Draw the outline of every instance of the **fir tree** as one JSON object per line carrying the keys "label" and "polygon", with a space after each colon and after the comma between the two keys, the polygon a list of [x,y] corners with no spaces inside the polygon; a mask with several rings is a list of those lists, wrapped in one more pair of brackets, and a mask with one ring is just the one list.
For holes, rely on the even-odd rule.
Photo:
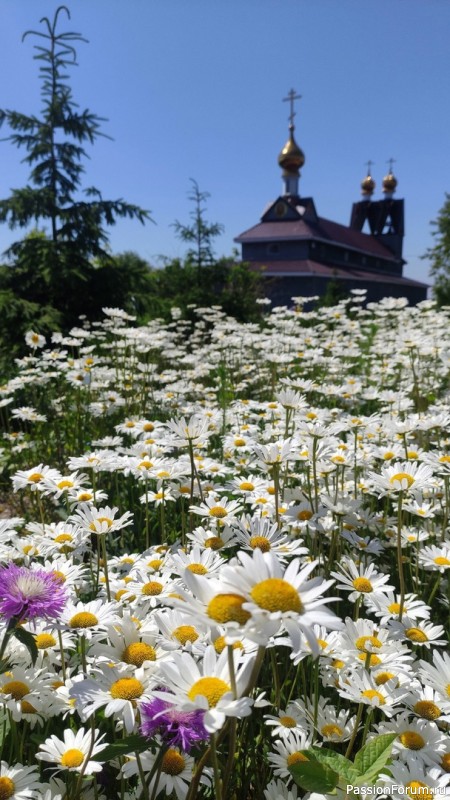
{"label": "fir tree", "polygon": [[[67,6],[59,6],[51,22],[46,16],[41,21],[45,31],[27,31],[23,37],[39,37],[34,57],[39,63],[43,107],[39,116],[8,110],[0,110],[0,125],[7,124],[11,132],[5,139],[27,152],[23,160],[31,167],[28,186],[13,190],[9,198],[0,201],[0,221],[6,221],[12,229],[27,228],[27,235],[10,246],[6,252],[11,268],[18,273],[12,283],[23,287],[22,294],[24,301],[54,307],[65,324],[72,324],[78,314],[89,313],[89,300],[95,308],[96,303],[86,296],[93,269],[98,269],[104,259],[108,259],[106,227],[114,224],[118,218],[128,217],[144,223],[149,217],[148,212],[122,200],[104,200],[100,191],[93,187],[82,189],[83,161],[87,156],[85,145],[94,143],[101,134],[101,124],[104,120],[87,109],[81,111],[73,99],[68,79],[68,70],[77,63],[74,43],[87,41],[78,33],[56,31],[62,12],[71,18]],[[33,224],[42,235],[28,235]]]}

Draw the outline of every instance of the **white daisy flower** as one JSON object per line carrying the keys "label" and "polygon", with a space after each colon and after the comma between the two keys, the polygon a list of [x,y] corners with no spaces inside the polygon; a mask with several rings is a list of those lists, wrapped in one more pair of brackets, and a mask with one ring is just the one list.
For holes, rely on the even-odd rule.
{"label": "white daisy flower", "polygon": [[26,800],[26,798],[34,797],[36,791],[40,785],[39,775],[35,766],[25,766],[20,763],[10,766],[5,761],[1,761],[0,766],[0,797],[13,800]]}
{"label": "white daisy flower", "polygon": [[213,646],[208,646],[202,659],[197,663],[189,653],[173,653],[173,662],[161,663],[160,673],[163,684],[173,694],[154,692],[157,696],[161,695],[162,699],[185,710],[201,709],[205,711],[204,726],[211,733],[220,729],[228,716],[237,717],[248,716],[251,712],[252,699],[241,696],[247,688],[253,664],[253,659],[238,660],[237,651],[233,651],[237,697],[234,697],[229,669],[228,654],[226,649],[218,656]]}
{"label": "white daisy flower", "polygon": [[351,592],[348,596],[349,600],[353,602],[362,596],[365,598],[370,596],[371,599],[386,593],[395,587],[387,584],[391,576],[377,572],[374,564],[372,563],[365,567],[361,563],[358,568],[352,559],[348,558],[344,558],[338,568],[339,571],[329,573],[341,583],[337,583],[336,588],[340,588]]}
{"label": "white daisy flower", "polygon": [[[150,795],[158,789],[158,797],[163,791],[166,797],[173,797],[173,792],[178,800],[185,800],[192,779],[194,768],[194,759],[176,748],[171,747],[166,750],[162,758],[160,766],[155,772],[154,767],[159,757],[159,752],[145,751],[139,755],[142,769],[146,775],[153,774],[148,783],[148,790]],[[127,780],[135,775],[140,775],[139,768],[135,757],[131,755],[127,759],[121,770]],[[206,783],[206,777],[201,782]]]}
{"label": "white daisy flower", "polygon": [[66,770],[89,775],[102,770],[102,764],[97,760],[91,758],[101,752],[108,745],[102,742],[105,734],[99,735],[99,730],[85,732],[84,728],[79,728],[75,734],[71,729],[64,730],[63,741],[54,735],[48,738],[40,746],[39,751],[36,755],[36,759],[56,764],[59,770]]}
{"label": "white daisy flower", "polygon": [[132,732],[136,724],[137,702],[149,698],[151,674],[143,667],[134,670],[130,668],[125,669],[107,664],[99,664],[98,668],[93,669],[92,677],[74,682],[70,691],[70,696],[75,699],[77,709],[83,721],[88,719],[98,708],[104,707],[104,713],[106,717],[114,716],[122,721],[127,732]]}
{"label": "white daisy flower", "polygon": [[308,579],[317,562],[301,566],[299,559],[293,559],[287,567],[283,566],[274,554],[254,550],[253,557],[241,551],[237,557],[240,563],[232,566],[225,566],[222,571],[223,585],[229,587],[232,592],[246,599],[241,608],[251,616],[246,625],[246,634],[252,639],[254,635],[263,640],[277,632],[282,622],[292,639],[294,649],[299,646],[301,632],[306,637],[314,654],[318,654],[319,650],[313,631],[314,624],[320,624],[327,628],[337,628],[342,625],[341,620],[324,606],[325,602],[337,599],[320,596],[334,583],[320,578]]}

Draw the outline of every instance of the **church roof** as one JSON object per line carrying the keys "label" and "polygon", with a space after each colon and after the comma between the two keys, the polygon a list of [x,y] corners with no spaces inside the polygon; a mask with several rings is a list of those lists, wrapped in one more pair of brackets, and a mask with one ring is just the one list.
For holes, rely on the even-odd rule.
{"label": "church roof", "polygon": [[289,260],[262,262],[251,262],[251,268],[261,270],[265,277],[286,277],[290,276],[307,277],[315,276],[332,279],[358,280],[366,282],[381,282],[387,285],[392,284],[408,287],[419,287],[428,288],[426,284],[402,276],[387,274],[383,271],[378,272],[348,267],[342,268],[328,265],[307,259],[303,260]]}
{"label": "church roof", "polygon": [[263,221],[250,228],[235,238],[235,242],[242,243],[273,242],[295,240],[311,240],[339,245],[354,250],[365,253],[398,263],[397,259],[391,250],[374,237],[330,220],[317,216],[314,220],[301,218],[282,221],[275,220],[271,221]]}

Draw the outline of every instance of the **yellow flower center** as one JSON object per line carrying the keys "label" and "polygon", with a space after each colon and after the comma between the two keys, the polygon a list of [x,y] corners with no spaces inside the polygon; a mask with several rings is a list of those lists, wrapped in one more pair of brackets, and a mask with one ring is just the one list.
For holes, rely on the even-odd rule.
{"label": "yellow flower center", "polygon": [[175,776],[180,774],[185,769],[185,760],[179,751],[171,748],[164,754],[162,761],[161,771],[166,774]]}
{"label": "yellow flower center", "polygon": [[78,499],[81,502],[87,502],[93,499],[93,497],[92,493],[88,492],[83,492],[79,494]]}
{"label": "yellow flower center", "polygon": [[375,678],[375,682],[377,686],[383,685],[395,677],[395,674],[390,672],[384,671],[386,672],[381,672],[376,675]]}
{"label": "yellow flower center", "polygon": [[89,628],[94,626],[98,624],[98,619],[93,613],[89,612],[79,612],[72,617],[69,621],[70,628]]}
{"label": "yellow flower center", "polygon": [[128,591],[125,589],[120,589],[115,593],[114,598],[115,600],[120,601],[125,595],[127,600],[131,602],[131,601],[135,599],[135,596],[129,597],[128,595]]}
{"label": "yellow flower center", "polygon": [[208,573],[207,569],[203,564],[199,563],[192,563],[187,566],[187,569],[191,572],[195,574],[204,575]]}
{"label": "yellow flower center", "polygon": [[254,484],[248,481],[243,481],[245,482],[240,483],[239,488],[243,491],[253,491],[255,487]]}
{"label": "yellow flower center", "polygon": [[131,677],[126,677],[119,679],[112,684],[110,688],[110,694],[114,699],[133,700],[140,697],[144,690],[144,686],[138,679]]}
{"label": "yellow flower center", "polygon": [[271,545],[269,541],[266,537],[260,536],[252,536],[249,543],[253,549],[259,549],[263,552],[267,552],[271,550]]}
{"label": "yellow flower center", "polygon": [[344,668],[345,662],[339,659],[334,659],[332,662],[331,666],[337,670]]}
{"label": "yellow flower center", "polygon": [[446,772],[450,772],[450,752],[448,752],[441,756],[441,765],[442,769]]}
{"label": "yellow flower center", "polygon": [[377,666],[382,662],[381,658],[375,654],[370,654],[370,656],[368,660],[367,658],[368,654],[367,654],[363,652],[358,655],[359,660],[360,660],[365,663],[367,659],[368,661],[368,666],[372,667]]}
{"label": "yellow flower center", "polygon": [[[225,640],[225,636],[219,636],[214,642],[214,648],[219,655],[225,648],[227,644]],[[238,641],[235,641],[232,646],[233,650],[237,650],[238,649],[243,650],[244,648],[242,642]]]}
{"label": "yellow flower center", "polygon": [[36,472],[28,476],[28,482],[36,483],[36,484],[40,482],[43,478],[43,474]]}
{"label": "yellow flower center", "polygon": [[289,767],[297,763],[304,762],[308,761],[309,760],[304,754],[299,751],[295,751],[297,752],[292,753],[287,756],[286,762],[288,767]]}
{"label": "yellow flower center", "polygon": [[182,644],[185,645],[188,641],[193,643],[199,638],[199,634],[193,626],[189,625],[182,625],[176,628],[175,628],[172,634],[174,638]]}
{"label": "yellow flower center", "polygon": [[155,570],[155,571],[159,569],[163,563],[163,559],[152,559],[154,560],[150,560],[147,564],[148,567]]}
{"label": "yellow flower center", "polygon": [[51,573],[55,580],[58,584],[62,584],[66,582],[66,578],[65,574],[61,571],[57,570],[55,570]]}
{"label": "yellow flower center", "polygon": [[158,595],[162,592],[164,587],[160,582],[155,581],[151,581],[144,584],[141,591],[144,596],[153,596]]}
{"label": "yellow flower center", "polygon": [[406,731],[401,734],[398,737],[399,740],[404,747],[411,750],[418,750],[422,749],[425,745],[425,739],[418,733],[414,731]]}
{"label": "yellow flower center", "polygon": [[321,733],[324,738],[341,738],[344,732],[342,728],[336,724],[326,724],[321,728]]}
{"label": "yellow flower center", "polygon": [[107,528],[111,527],[113,523],[113,521],[111,518],[103,516],[99,516],[94,521],[90,523],[89,528],[90,530],[95,532],[98,528],[98,525],[102,525],[105,524]]}
{"label": "yellow flower center", "polygon": [[66,533],[62,533],[55,537],[55,542],[58,543],[65,543],[71,541],[73,541],[73,537],[70,534]]}
{"label": "yellow flower center", "polygon": [[194,701],[197,696],[200,695],[204,696],[207,700],[210,708],[215,707],[224,694],[231,691],[231,687],[226,682],[219,678],[215,677],[204,677],[195,682],[188,693],[188,696],[190,700]]}
{"label": "yellow flower center", "polygon": [[284,727],[288,728],[292,728],[296,727],[297,723],[295,719],[291,716],[288,715],[280,717],[280,724]]}
{"label": "yellow flower center", "polygon": [[353,580],[352,583],[353,587],[359,592],[364,593],[369,593],[373,591],[373,587],[371,582],[366,578],[360,577]]}
{"label": "yellow flower center", "polygon": [[22,700],[21,705],[21,709],[22,713],[27,714],[31,714],[38,713],[36,709],[32,704],[25,700]]}
{"label": "yellow flower center", "polygon": [[217,536],[213,536],[205,540],[205,547],[208,548],[212,549],[214,551],[218,550],[222,547],[224,546],[224,542],[222,538]]}
{"label": "yellow flower center", "polygon": [[83,763],[85,756],[81,750],[74,748],[68,750],[62,755],[61,760],[61,765],[68,769],[79,767]]}
{"label": "yellow flower center", "polygon": [[450,559],[447,558],[442,556],[439,556],[434,559],[434,563],[437,565],[442,566],[450,566]]}
{"label": "yellow flower center", "polygon": [[211,516],[218,519],[222,519],[227,516],[227,512],[225,508],[221,506],[213,506],[209,511],[210,516]]}
{"label": "yellow flower center", "polygon": [[304,608],[298,592],[292,585],[283,579],[277,578],[268,578],[256,584],[253,588],[250,593],[253,600],[259,607],[270,612],[287,612],[292,611],[298,613],[302,613]]}
{"label": "yellow flower center", "polygon": [[364,652],[369,652],[366,645],[370,644],[372,647],[381,648],[383,643],[375,636],[364,635],[360,637],[355,641],[355,645],[357,649]]}
{"label": "yellow flower center", "polygon": [[236,594],[220,594],[213,598],[208,605],[207,610],[208,616],[212,619],[221,624],[232,622],[236,622],[242,625],[251,617],[250,613],[242,608],[243,603],[246,602],[244,597]]}
{"label": "yellow flower center", "polygon": [[403,473],[396,473],[389,479],[390,485],[394,485],[399,482],[402,486],[404,481],[406,481],[408,488],[411,487],[414,482],[414,478],[408,473],[401,472]]}
{"label": "yellow flower center", "polygon": [[71,480],[65,479],[56,484],[59,489],[71,488],[75,485],[74,484]]}
{"label": "yellow flower center", "polygon": [[388,607],[388,611],[392,614],[399,614],[400,610],[400,604],[396,602],[392,602]]}
{"label": "yellow flower center", "polygon": [[6,776],[2,776],[0,779],[0,800],[8,800],[14,795],[15,791],[15,784],[10,778]]}
{"label": "yellow flower center", "polygon": [[440,708],[432,701],[421,700],[416,703],[413,707],[414,712],[424,719],[428,720],[433,721],[440,717],[442,712]]}
{"label": "yellow flower center", "polygon": [[361,696],[370,699],[368,700],[373,700],[377,699],[379,705],[384,705],[385,703],[385,699],[381,693],[373,689],[367,689],[369,690],[364,690],[361,694]]}
{"label": "yellow flower center", "polygon": [[56,646],[56,639],[50,634],[46,633],[42,633],[35,636],[35,642],[38,649],[43,650]]}
{"label": "yellow flower center", "polygon": [[237,438],[234,439],[234,446],[238,447],[242,447],[245,446],[246,442],[245,439],[237,437]]}
{"label": "yellow flower center", "polygon": [[312,511],[308,510],[305,509],[298,512],[297,517],[298,521],[307,521],[312,518],[313,514]]}
{"label": "yellow flower center", "polygon": [[16,701],[20,700],[30,692],[29,686],[25,683],[21,681],[17,680],[12,680],[3,685],[2,690],[3,694],[10,694]]}
{"label": "yellow flower center", "polygon": [[425,632],[418,628],[409,628],[404,632],[407,638],[414,642],[421,643],[428,641],[428,637]]}
{"label": "yellow flower center", "polygon": [[125,648],[120,659],[125,663],[133,665],[140,668],[145,661],[156,661],[156,652],[153,647],[143,642],[133,642]]}
{"label": "yellow flower center", "polygon": [[433,800],[434,796],[435,796],[433,790],[426,784],[421,781],[414,780],[416,781],[411,781],[406,784],[405,785],[406,794],[411,797],[417,797],[422,799],[420,800]]}

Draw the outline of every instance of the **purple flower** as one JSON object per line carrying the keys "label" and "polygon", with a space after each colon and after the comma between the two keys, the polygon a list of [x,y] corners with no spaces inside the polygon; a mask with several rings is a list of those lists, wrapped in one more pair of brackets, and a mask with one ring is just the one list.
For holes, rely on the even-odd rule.
{"label": "purple flower", "polygon": [[34,570],[24,567],[19,567],[13,563],[0,570],[0,614],[9,621],[14,618],[21,620],[29,620],[37,618],[52,620],[58,617],[66,602],[66,593],[57,576],[50,572],[38,569]]}
{"label": "purple flower", "polygon": [[143,735],[149,738],[158,733],[166,745],[177,747],[188,753],[195,744],[209,739],[209,735],[204,726],[203,721],[205,712],[198,709],[191,711],[182,711],[161,699],[156,698],[150,702],[141,704],[141,717],[142,721],[140,730]]}

